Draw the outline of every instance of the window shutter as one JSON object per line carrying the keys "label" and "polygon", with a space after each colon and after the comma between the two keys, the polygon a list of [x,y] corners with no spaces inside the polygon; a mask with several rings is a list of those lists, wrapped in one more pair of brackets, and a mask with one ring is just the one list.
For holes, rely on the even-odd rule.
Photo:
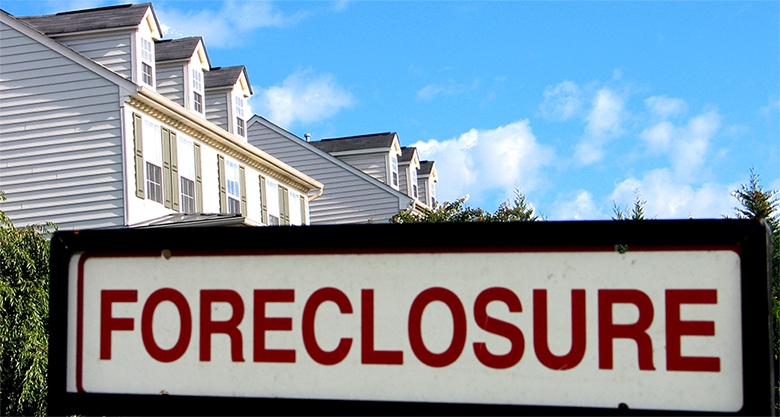
{"label": "window shutter", "polygon": [[225,165],[225,161],[223,156],[218,155],[218,171],[219,189],[219,193],[220,213],[227,213],[227,199],[226,188]]}
{"label": "window shutter", "polygon": [[307,224],[306,219],[306,209],[305,211],[306,205],[306,198],[303,194],[300,197],[300,205],[301,221],[301,225],[305,225]]}
{"label": "window shutter", "polygon": [[163,189],[163,206],[170,209],[172,208],[172,190],[170,185],[172,178],[170,144],[170,131],[164,128],[161,131],[162,148],[163,156],[163,179],[162,183]]}
{"label": "window shutter", "polygon": [[266,182],[264,176],[259,176],[260,191],[261,209],[261,219],[262,223],[268,225],[268,213],[267,209],[266,188]]}
{"label": "window shutter", "polygon": [[194,145],[194,152],[195,182],[195,202],[196,212],[201,213],[203,212],[203,192],[202,183],[201,162],[201,158],[200,145],[196,143]]}
{"label": "window shutter", "polygon": [[143,148],[142,120],[140,115],[133,113],[133,135],[134,141],[135,161],[134,165],[135,169],[136,193],[136,196],[142,199],[145,199],[144,180],[145,180],[144,173]]}
{"label": "window shutter", "polygon": [[169,144],[170,142],[170,150],[169,154],[170,156],[171,180],[170,184],[171,194],[172,209],[178,212],[180,203],[179,198],[179,186],[178,163],[177,140],[176,133],[170,130]]}
{"label": "window shutter", "polygon": [[279,188],[279,195],[280,217],[280,225],[290,225],[289,210],[289,193],[287,188],[280,185]]}
{"label": "window shutter", "polygon": [[239,181],[241,201],[241,213],[244,217],[248,215],[247,206],[246,190],[245,169],[243,166],[239,166]]}

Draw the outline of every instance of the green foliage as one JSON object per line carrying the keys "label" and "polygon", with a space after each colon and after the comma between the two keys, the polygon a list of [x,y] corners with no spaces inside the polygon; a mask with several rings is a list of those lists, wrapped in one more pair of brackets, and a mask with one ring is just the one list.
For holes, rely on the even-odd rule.
{"label": "green foliage", "polygon": [[[738,218],[751,219],[763,219],[769,225],[771,232],[772,250],[771,254],[772,262],[772,293],[774,328],[774,347],[775,361],[780,360],[780,226],[780,202],[778,198],[779,190],[764,190],[760,183],[760,178],[752,168],[749,184],[741,184],[740,189],[736,190],[731,194],[740,202],[740,207],[735,207]],[[780,398],[780,385],[775,385],[775,392],[776,399]],[[776,407],[780,408],[780,402],[776,402]]]}
{"label": "green foliage", "polygon": [[633,208],[621,209],[613,200],[613,211],[614,213],[613,220],[645,220],[644,209],[645,204],[646,205],[647,201],[642,200],[638,190],[634,192],[635,196],[635,200]]}
{"label": "green foliage", "polygon": [[47,226],[54,227],[51,223],[46,226],[30,226],[17,229],[6,215],[0,210],[0,391],[0,412],[4,415],[42,415],[46,413],[48,346],[49,286],[49,246]]}
{"label": "green foliage", "polygon": [[452,202],[446,202],[418,215],[407,211],[400,212],[391,219],[391,223],[453,223],[476,222],[507,222],[544,220],[542,216],[537,215],[532,205],[528,203],[525,194],[515,189],[515,198],[510,201],[503,202],[494,213],[478,208],[474,209],[464,205],[469,196],[462,197]]}

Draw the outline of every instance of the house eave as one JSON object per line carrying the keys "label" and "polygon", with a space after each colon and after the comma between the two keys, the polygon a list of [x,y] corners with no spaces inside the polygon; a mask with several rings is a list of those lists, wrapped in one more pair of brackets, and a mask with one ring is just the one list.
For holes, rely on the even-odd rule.
{"label": "house eave", "polygon": [[243,163],[256,169],[264,174],[296,189],[307,192],[323,189],[323,184],[295,169],[210,122],[201,115],[187,109],[175,103],[156,92],[146,87],[141,87],[138,92],[129,97],[128,104],[133,107],[215,148]]}

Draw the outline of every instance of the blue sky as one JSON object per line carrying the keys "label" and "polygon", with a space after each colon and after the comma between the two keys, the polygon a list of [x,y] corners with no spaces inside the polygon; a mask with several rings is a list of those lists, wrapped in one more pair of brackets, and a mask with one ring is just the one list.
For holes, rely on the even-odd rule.
{"label": "blue sky", "polygon": [[[751,167],[760,175],[765,188],[780,189],[780,1],[617,1],[613,2],[449,1],[281,1],[153,1],[168,38],[202,35],[214,66],[246,65],[256,95],[249,101],[253,110],[300,136],[310,132],[313,140],[388,131],[397,132],[403,146],[416,146],[422,159],[435,159],[439,175],[438,198],[449,201],[469,193],[468,205],[493,210],[519,187],[535,207],[549,219],[610,219],[614,202],[623,207],[631,205],[637,190],[647,202],[646,214],[660,218],[709,218],[732,214],[736,202],[729,193],[748,180]],[[3,0],[1,8],[14,15],[42,14],[115,4],[101,0],[45,1]]]}

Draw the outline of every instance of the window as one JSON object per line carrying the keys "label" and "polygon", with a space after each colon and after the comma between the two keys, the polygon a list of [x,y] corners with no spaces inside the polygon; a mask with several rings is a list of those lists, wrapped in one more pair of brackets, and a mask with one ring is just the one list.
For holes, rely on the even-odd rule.
{"label": "window", "polygon": [[193,106],[195,111],[199,113],[203,113],[203,111],[202,96],[198,93],[193,93]]}
{"label": "window", "polygon": [[193,108],[196,112],[203,113],[203,74],[200,70],[196,69],[192,69],[192,76],[193,104]]}
{"label": "window", "polygon": [[266,182],[266,195],[265,193],[268,219],[268,225],[280,225],[280,210],[279,191],[279,187],[277,183],[270,180]]}
{"label": "window", "polygon": [[390,158],[391,166],[391,171],[392,185],[397,186],[398,186],[398,160],[396,155],[392,154]]}
{"label": "window", "polygon": [[430,181],[430,191],[431,205],[434,206],[436,205],[436,200],[435,183],[434,181]]}
{"label": "window", "polygon": [[289,216],[291,225],[300,225],[303,223],[302,220],[301,206],[299,202],[300,200],[300,194],[290,191],[289,194],[289,200],[293,203],[289,205]]}
{"label": "window", "polygon": [[154,86],[153,68],[152,65],[154,62],[153,45],[151,41],[142,38],[140,41],[141,45],[141,68],[142,82],[150,86]]}
{"label": "window", "polygon": [[180,135],[177,140],[178,156],[178,170],[180,177],[180,202],[181,212],[186,213],[197,213],[196,201],[195,186],[196,175],[195,160],[194,143]]}
{"label": "window", "polygon": [[148,85],[153,86],[153,82],[152,67],[146,63],[144,61],[142,64],[142,82]]}
{"label": "window", "polygon": [[181,211],[184,213],[196,213],[195,202],[195,182],[184,177],[181,177],[181,184],[180,188],[181,192]]}
{"label": "window", "polygon": [[412,186],[412,197],[417,198],[418,198],[418,191],[417,170],[414,166],[410,165],[410,182]]}
{"label": "window", "polygon": [[147,199],[163,204],[162,195],[162,168],[147,161],[146,165],[147,181]]}
{"label": "window", "polygon": [[245,130],[245,122],[241,118],[237,118],[237,131],[236,133],[240,136],[246,137]]}
{"label": "window", "polygon": [[239,174],[239,165],[229,160],[225,160],[226,189],[227,193],[227,209],[228,213],[241,214],[241,198]]}
{"label": "window", "polygon": [[146,198],[159,203],[163,204],[162,174],[163,158],[163,154],[161,138],[161,127],[147,120],[143,119],[143,140],[144,158],[146,162]]}
{"label": "window", "polygon": [[235,109],[236,119],[236,134],[243,137],[246,137],[245,123],[244,119],[244,101],[243,97],[238,96],[234,96]]}

